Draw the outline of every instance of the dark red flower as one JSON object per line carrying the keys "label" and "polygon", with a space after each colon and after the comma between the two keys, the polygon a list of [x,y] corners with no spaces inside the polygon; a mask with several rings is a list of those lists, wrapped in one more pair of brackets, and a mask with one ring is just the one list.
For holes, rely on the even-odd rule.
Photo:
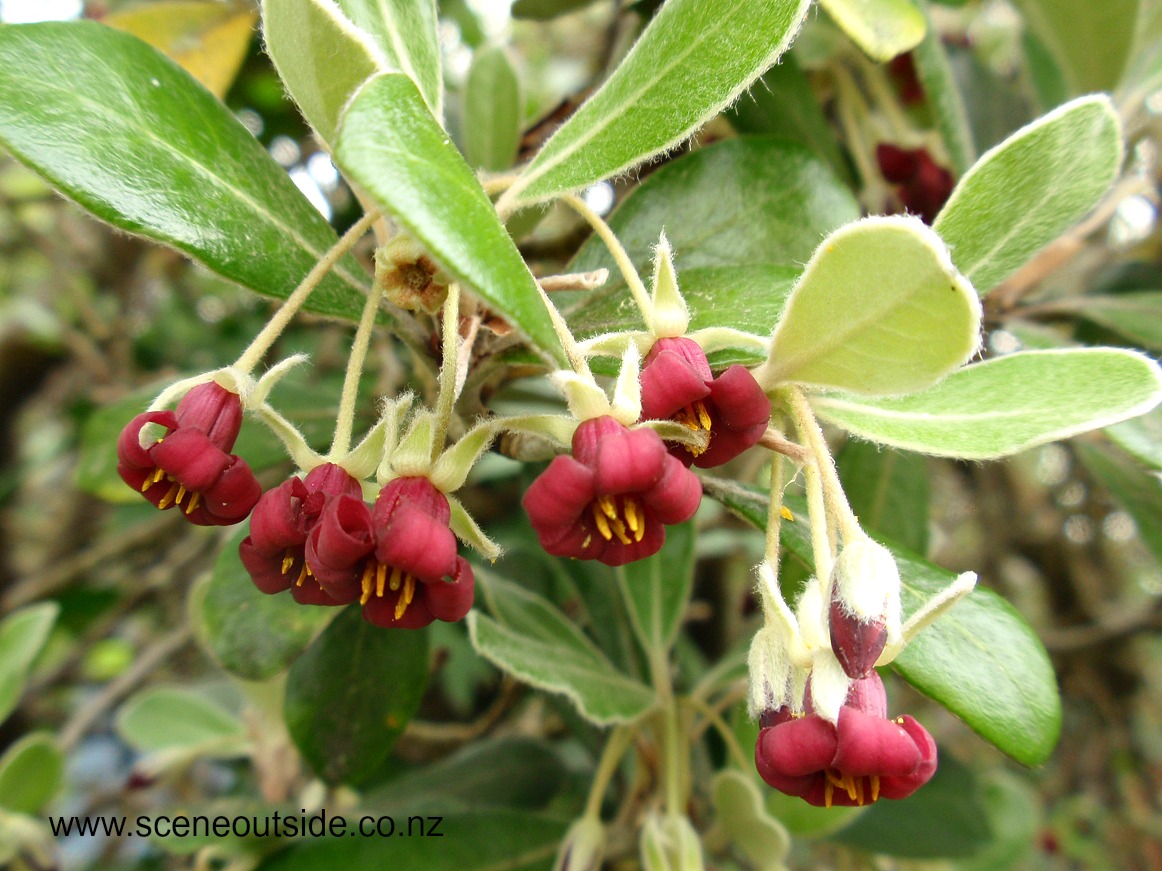
{"label": "dark red flower", "polygon": [[325,463],[310,471],[304,479],[294,477],[264,494],[255,507],[250,522],[250,534],[240,544],[239,555],[256,586],[264,593],[273,594],[290,589],[296,601],[306,604],[339,604],[322,590],[306,561],[305,546],[308,535],[320,516],[328,497],[344,495],[359,498],[362,492],[360,482],[338,465]]}
{"label": "dark red flower", "polygon": [[557,456],[527,490],[522,501],[543,548],[552,555],[597,560],[613,567],[650,556],[660,549],[665,539],[664,524],[680,523],[692,517],[701,501],[701,483],[684,465],[668,453],[660,437],[649,428],[630,430],[609,416],[582,421],[572,438],[573,456]]}
{"label": "dark red flower", "polygon": [[925,94],[911,53],[904,53],[894,58],[888,63],[887,68],[901,98],[901,102],[906,106],[911,106],[923,102]]}
{"label": "dark red flower", "polygon": [[903,149],[890,144],[882,143],[876,146],[876,159],[885,180],[896,185],[896,192],[901,202],[910,213],[920,216],[926,223],[932,224],[954,188],[954,178],[950,172],[936,163],[926,149]]}
{"label": "dark red flower", "polygon": [[[246,517],[260,497],[261,487],[245,461],[230,453],[240,429],[242,414],[240,398],[213,381],[193,387],[179,403],[175,411],[153,411],[138,415],[125,426],[118,440],[118,472],[122,479],[160,509],[181,506],[188,521],[198,525],[232,525]],[[148,424],[160,427],[166,431],[146,448],[141,445],[141,432]]]}
{"label": "dark red flower", "polygon": [[705,353],[699,345],[687,337],[658,339],[645,359],[641,377],[643,419],[672,419],[696,431],[709,431],[709,446],[699,453],[682,444],[669,445],[669,452],[687,465],[709,468],[723,464],[757,443],[768,426],[771,410],[770,401],[749,371],[741,365],[732,365],[717,378],[713,377]]}
{"label": "dark red flower", "polygon": [[907,797],[931,778],[937,767],[937,748],[930,734],[909,715],[890,720],[886,718],[886,696],[881,679],[874,673],[854,683],[835,724],[811,712],[795,718],[787,709],[764,714],[756,746],[756,768],[765,782],[784,793],[802,798],[813,806],[861,806],[882,798],[899,799]]}
{"label": "dark red flower", "polygon": [[422,628],[437,619],[452,623],[465,617],[474,600],[474,575],[468,562],[458,555],[456,541],[449,525],[451,513],[447,498],[425,477],[406,477],[393,480],[381,490],[373,508],[352,495],[340,495],[329,499],[306,541],[306,561],[323,590],[338,603],[360,602],[365,620],[387,628]]}

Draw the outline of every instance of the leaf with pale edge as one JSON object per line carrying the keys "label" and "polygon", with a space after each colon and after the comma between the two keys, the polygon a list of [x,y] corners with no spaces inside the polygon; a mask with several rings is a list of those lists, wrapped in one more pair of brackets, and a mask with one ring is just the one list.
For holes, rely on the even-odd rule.
{"label": "leaf with pale edge", "polygon": [[951,250],[954,263],[983,296],[1037,253],[1071,227],[1094,207],[1116,177],[1121,162],[1122,140],[1118,117],[1108,97],[1103,95],[1080,98],[1064,105],[1023,128],[984,154],[960,181],[933,225]]}
{"label": "leaf with pale edge", "polygon": [[884,62],[915,47],[925,35],[926,23],[923,13],[909,0],[820,0],[820,4],[852,40],[873,60]]}
{"label": "leaf with pale edge", "polygon": [[646,651],[667,652],[673,643],[688,603],[693,581],[695,533],[692,522],[668,527],[664,545],[658,553],[648,558],[635,561],[619,569],[623,574],[631,620]]}
{"label": "leaf with pale edge", "polygon": [[929,390],[895,399],[864,399],[834,396],[812,397],[812,403],[821,418],[856,435],[878,443],[934,455],[970,459],[995,459],[1038,445],[1122,421],[1147,412],[1162,400],[1162,372],[1156,362],[1137,352],[1107,347],[1019,352],[963,368]]}
{"label": "leaf with pale edge", "polygon": [[44,602],[24,607],[6,616],[0,623],[0,722],[6,719],[19,702],[31,667],[44,645],[59,613],[59,605],[54,602]]}
{"label": "leaf with pale edge", "polygon": [[[978,587],[911,642],[891,665],[907,682],[957,715],[982,737],[1021,763],[1034,766],[1045,761],[1055,747],[1061,726],[1061,707],[1053,668],[1039,639],[1017,610],[994,592]],[[954,575],[903,549],[888,543],[900,569],[902,606],[905,618],[954,581]],[[766,526],[768,502],[767,493],[724,480],[703,477],[705,492],[760,529]],[[783,523],[781,540],[786,549],[809,565],[813,560],[808,515],[802,500],[787,499],[796,521]]]}
{"label": "leaf with pale edge", "polygon": [[[261,294],[285,299],[336,240],[333,229],[237,118],[178,65],[135,37],[92,22],[48,22],[0,27],[0,142],[15,156],[96,217],[126,231],[178,249],[219,274]],[[367,282],[364,271],[349,255],[315,288],[306,309],[358,321]]]}

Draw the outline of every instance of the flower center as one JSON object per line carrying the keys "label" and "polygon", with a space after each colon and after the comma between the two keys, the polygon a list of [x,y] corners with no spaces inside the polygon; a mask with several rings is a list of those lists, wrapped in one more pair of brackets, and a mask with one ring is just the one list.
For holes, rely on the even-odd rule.
{"label": "flower center", "polygon": [[857,777],[828,767],[824,772],[825,776],[825,807],[830,808],[832,805],[834,792],[837,787],[845,792],[849,798],[859,806],[874,802],[878,800],[880,789],[880,779],[878,775],[861,776]]}
{"label": "flower center", "polygon": [[[712,420],[703,401],[698,400],[685,406],[674,415],[673,419],[677,422],[696,432],[706,431],[710,432],[712,425]],[[689,445],[683,445],[694,457],[700,456],[708,448]]]}
{"label": "flower center", "polygon": [[[294,550],[288,547],[281,565],[281,574],[285,576],[289,573],[298,557]],[[304,558],[302,566],[293,586],[301,587],[307,577],[313,577],[313,573]]]}
{"label": "flower center", "polygon": [[605,540],[610,541],[615,535],[620,543],[628,545],[631,541],[641,542],[645,531],[643,508],[633,496],[599,496],[591,506],[591,512],[598,530]]}
{"label": "flower center", "polygon": [[[397,601],[394,612],[394,620],[400,620],[413,600],[416,589],[416,580],[414,576],[396,567],[392,567],[369,558],[361,578],[362,593],[359,604],[364,605],[374,596],[381,598],[385,596],[385,589],[393,592],[402,590]],[[390,567],[390,576],[387,574]]]}
{"label": "flower center", "polygon": [[[172,485],[164,496],[157,502],[157,507],[162,510],[168,508],[172,504],[180,507],[188,492],[185,487],[166,474],[165,469],[158,467],[152,475],[147,477],[140,488],[143,494],[152,487],[163,480],[171,481]],[[193,492],[185,509],[185,514],[189,515],[196,509],[201,499],[201,493]]]}

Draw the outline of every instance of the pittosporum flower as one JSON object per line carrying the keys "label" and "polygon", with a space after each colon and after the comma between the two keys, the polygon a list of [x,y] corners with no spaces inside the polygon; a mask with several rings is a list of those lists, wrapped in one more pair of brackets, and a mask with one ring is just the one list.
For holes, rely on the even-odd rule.
{"label": "pittosporum flower", "polygon": [[[242,410],[239,396],[213,381],[195,386],[183,397],[175,411],[150,411],[136,416],[123,429],[118,441],[118,473],[125,482],[162,511],[178,505],[190,522],[199,525],[229,525],[239,522],[249,514],[261,495],[261,487],[245,461],[230,453],[240,429]],[[165,430],[150,445],[142,446],[142,431],[147,425]]]}
{"label": "pittosporum flower", "polygon": [[937,767],[937,748],[930,734],[909,715],[890,720],[886,716],[886,695],[880,677],[874,672],[853,684],[835,724],[811,712],[795,717],[787,707],[765,713],[756,745],[756,768],[765,782],[784,793],[802,798],[813,806],[862,806],[882,798],[903,799],[931,779]]}
{"label": "pittosporum flower", "polygon": [[926,149],[903,149],[891,144],[882,143],[876,146],[876,159],[885,180],[897,186],[896,192],[905,208],[911,213],[920,216],[927,224],[932,224],[953,190],[955,183],[951,173],[936,163]]}
{"label": "pittosporum flower", "polygon": [[667,452],[664,444],[656,432],[645,428],[631,430],[607,415],[583,421],[572,436],[573,456],[557,456],[527,490],[522,501],[543,548],[552,555],[597,560],[613,567],[650,556],[659,551],[665,539],[664,525],[684,522],[693,516],[701,500],[701,484],[691,471]]}
{"label": "pittosporum flower", "polygon": [[360,482],[339,465],[324,463],[311,470],[303,479],[293,477],[263,495],[254,509],[250,523],[250,534],[240,544],[239,555],[256,586],[264,593],[273,594],[290,589],[295,600],[303,604],[340,605],[321,588],[306,560],[305,546],[308,535],[318,520],[328,497],[347,496],[360,499],[362,492]]}
{"label": "pittosporum flower", "polygon": [[831,648],[849,678],[858,679],[867,675],[873,668],[889,641],[898,638],[900,630],[900,577],[895,559],[887,548],[865,537],[848,542],[841,551],[831,573],[828,619]]}
{"label": "pittosporum flower", "polygon": [[687,465],[709,468],[723,464],[757,443],[770,423],[771,403],[751,373],[742,365],[733,365],[715,379],[712,374],[705,352],[695,341],[686,337],[659,338],[646,357],[641,375],[641,397],[643,418],[652,419],[671,419],[693,430],[709,432],[709,443],[705,450],[699,451],[682,444],[669,445],[670,453]]}
{"label": "pittosporum flower", "polygon": [[391,628],[422,628],[436,619],[452,622],[462,619],[470,609],[474,598],[474,575],[468,562],[457,553],[456,540],[449,526],[451,513],[447,498],[426,477],[401,477],[386,483],[372,508],[354,495],[343,494],[329,499],[306,541],[306,563],[325,593],[338,603],[361,602],[364,618],[375,625]]}

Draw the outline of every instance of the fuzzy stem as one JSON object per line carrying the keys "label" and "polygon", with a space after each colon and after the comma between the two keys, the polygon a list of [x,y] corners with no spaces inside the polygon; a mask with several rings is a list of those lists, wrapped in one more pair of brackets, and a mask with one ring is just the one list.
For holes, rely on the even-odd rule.
{"label": "fuzzy stem", "polygon": [[792,389],[791,400],[797,426],[815,458],[821,477],[824,494],[842,540],[849,541],[862,538],[864,534],[844,492],[832,454],[828,447],[822,430],[805,395],[797,389]]}
{"label": "fuzzy stem", "polygon": [[703,717],[706,722],[717,730],[731,756],[742,771],[747,772],[753,768],[753,761],[742,749],[734,732],[725,721],[720,713],[700,698],[691,696],[683,700]]}
{"label": "fuzzy stem", "polygon": [[446,440],[452,411],[457,397],[457,345],[459,338],[459,306],[460,292],[458,284],[452,284],[449,289],[443,308],[442,327],[442,355],[436,413],[436,428],[431,450],[431,461],[435,461],[442,451]]}
{"label": "fuzzy stem", "polygon": [[379,212],[369,211],[363,215],[315,265],[299,285],[284,302],[271,319],[255,338],[234,364],[234,368],[248,374],[256,367],[324,276],[342,256],[348,253],[379,217]]}
{"label": "fuzzy stem", "polygon": [[352,344],[342,387],[335,432],[328,458],[332,462],[339,462],[349,453],[360,378],[362,374],[372,332],[382,296],[382,288],[377,284],[368,295]]}
{"label": "fuzzy stem", "polygon": [[606,791],[638,728],[633,726],[619,726],[613,730],[602,752],[587,799],[584,815],[600,821],[601,804]]}
{"label": "fuzzy stem", "polygon": [[765,539],[765,560],[777,569],[779,562],[779,552],[783,499],[783,463],[782,456],[778,454],[773,454],[771,461],[768,514]]}
{"label": "fuzzy stem", "polygon": [[631,259],[620,241],[606,222],[580,198],[574,195],[563,195],[561,200],[575,210],[580,216],[586,220],[608,248],[624,278],[647,325],[653,331],[653,307],[648,292]]}

